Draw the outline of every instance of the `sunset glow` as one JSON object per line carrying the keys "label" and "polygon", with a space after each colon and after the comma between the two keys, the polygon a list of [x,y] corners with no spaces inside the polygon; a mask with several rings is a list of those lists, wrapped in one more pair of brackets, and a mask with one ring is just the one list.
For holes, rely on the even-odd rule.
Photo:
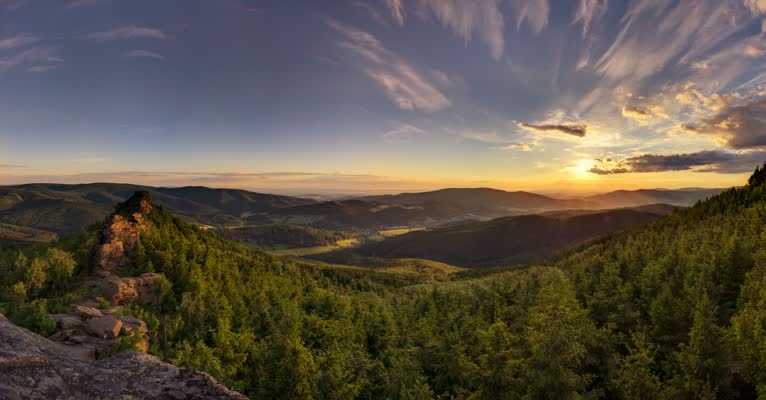
{"label": "sunset glow", "polygon": [[739,184],[754,166],[766,158],[766,58],[765,7],[755,0],[673,2],[649,0],[611,1],[488,0],[473,2],[432,0],[293,2],[267,0],[73,1],[0,0],[0,155],[0,183],[124,181],[175,186],[200,184],[286,192],[347,192],[413,190],[460,185],[509,189],[567,191],[612,190],[648,184],[653,187],[730,186]]}

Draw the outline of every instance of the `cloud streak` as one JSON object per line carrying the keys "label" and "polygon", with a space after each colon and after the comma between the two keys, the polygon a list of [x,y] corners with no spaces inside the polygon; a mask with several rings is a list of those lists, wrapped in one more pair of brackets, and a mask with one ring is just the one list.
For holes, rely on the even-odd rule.
{"label": "cloud streak", "polygon": [[578,6],[573,19],[572,24],[582,24],[582,32],[583,38],[587,36],[593,23],[599,20],[606,13],[608,6],[608,0],[579,0]]}
{"label": "cloud streak", "polygon": [[512,3],[516,17],[516,27],[518,31],[525,21],[535,33],[539,33],[548,25],[548,17],[550,10],[550,6],[548,0],[517,0]]}
{"label": "cloud streak", "polygon": [[402,0],[385,0],[387,6],[390,11],[391,16],[396,23],[401,26],[405,23],[406,14]]}
{"label": "cloud streak", "polygon": [[75,8],[93,6],[98,5],[104,1],[100,0],[70,0],[67,5],[67,8]]}
{"label": "cloud streak", "polygon": [[556,132],[578,137],[585,137],[587,133],[587,126],[584,124],[537,124],[520,122],[518,125],[522,128],[536,132]]}
{"label": "cloud streak", "polygon": [[406,124],[400,124],[400,125],[386,132],[382,135],[382,139],[386,142],[391,143],[396,142],[407,141],[412,139],[426,134],[425,131],[412,125]]}
{"label": "cloud streak", "polygon": [[[471,41],[474,31],[478,34],[483,42],[489,47],[491,56],[498,61],[503,55],[505,42],[504,37],[504,18],[499,6],[499,0],[476,0],[472,1],[456,0],[420,0],[437,18],[442,24],[448,27],[467,44]],[[544,2],[548,0],[538,0]]]}
{"label": "cloud streak", "polygon": [[161,60],[165,60],[165,57],[155,52],[144,50],[133,50],[124,54],[125,57],[130,58],[149,58]]}
{"label": "cloud streak", "polygon": [[16,10],[20,8],[25,5],[28,1],[29,0],[0,0],[0,9],[3,9],[11,11]]}
{"label": "cloud streak", "polygon": [[623,20],[623,28],[607,51],[603,54],[595,65],[597,71],[602,75],[614,81],[639,82],[662,71],[673,61],[688,63],[704,54],[738,31],[741,23],[750,17],[742,4],[729,1],[710,1],[678,2],[673,4],[666,0],[635,0],[631,5]]}
{"label": "cloud streak", "polygon": [[[504,16],[500,8],[500,0],[417,0],[417,4],[420,15],[432,14],[444,26],[448,28],[467,45],[476,34],[487,46],[493,59],[498,60],[503,56],[505,43],[504,32]],[[393,20],[400,26],[404,25],[407,15],[404,4],[404,0],[385,0]],[[528,13],[534,15],[529,18],[537,18],[537,11],[533,10]],[[521,20],[527,18],[527,7],[521,11],[525,13]],[[548,0],[533,0],[547,2]]]}
{"label": "cloud streak", "polygon": [[389,50],[373,35],[332,19],[328,19],[327,24],[340,34],[344,39],[338,44],[354,56],[357,66],[382,89],[388,98],[400,108],[404,110],[434,112],[448,107],[452,104],[447,97],[441,92],[433,82],[401,56]]}
{"label": "cloud streak", "polygon": [[117,27],[106,31],[96,32],[87,35],[92,39],[99,41],[108,41],[124,39],[152,39],[163,40],[167,39],[167,35],[162,31],[158,29],[132,25],[125,26]]}
{"label": "cloud streak", "polygon": [[40,40],[36,37],[24,34],[19,34],[12,37],[5,38],[0,40],[0,50],[6,50],[13,49],[35,43]]}
{"label": "cloud streak", "polygon": [[52,63],[61,63],[63,60],[55,56],[52,48],[42,47],[33,47],[11,56],[0,58],[0,72],[4,72],[23,65],[36,64],[40,64],[44,63],[48,66],[52,66]]}

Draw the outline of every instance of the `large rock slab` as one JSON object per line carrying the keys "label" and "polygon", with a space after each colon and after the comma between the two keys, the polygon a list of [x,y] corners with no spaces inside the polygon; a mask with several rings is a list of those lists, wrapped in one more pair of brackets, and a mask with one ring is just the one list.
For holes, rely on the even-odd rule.
{"label": "large rock slab", "polygon": [[244,396],[226,388],[206,374],[176,367],[147,354],[127,352],[96,361],[91,360],[66,346],[56,343],[16,326],[0,314],[0,399],[49,400],[94,399],[196,399],[200,400],[217,399],[247,400]]}
{"label": "large rock slab", "polygon": [[103,313],[98,309],[82,305],[77,305],[73,307],[73,311],[81,317],[86,319],[102,317]]}
{"label": "large rock slab", "polygon": [[91,334],[97,337],[107,339],[116,338],[120,333],[122,329],[123,323],[121,320],[111,315],[107,315],[99,318],[92,318],[86,321],[86,327]]}
{"label": "large rock slab", "polygon": [[80,329],[84,327],[82,319],[78,315],[62,314],[54,314],[50,317],[56,322],[57,330],[75,330]]}

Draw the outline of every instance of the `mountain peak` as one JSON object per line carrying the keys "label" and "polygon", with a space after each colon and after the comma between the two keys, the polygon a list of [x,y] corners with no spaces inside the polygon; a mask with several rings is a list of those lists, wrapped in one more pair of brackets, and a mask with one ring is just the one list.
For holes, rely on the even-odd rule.
{"label": "mountain peak", "polygon": [[132,196],[122,203],[118,204],[116,207],[115,213],[127,217],[136,214],[147,215],[155,208],[150,193],[147,191],[143,191],[139,190],[134,192]]}
{"label": "mountain peak", "polygon": [[128,200],[117,205],[114,213],[107,218],[99,235],[99,243],[95,255],[95,266],[99,275],[108,276],[125,263],[127,258],[126,253],[132,250],[138,242],[140,234],[148,229],[150,225],[148,218],[154,207],[150,194],[145,191],[136,191]]}

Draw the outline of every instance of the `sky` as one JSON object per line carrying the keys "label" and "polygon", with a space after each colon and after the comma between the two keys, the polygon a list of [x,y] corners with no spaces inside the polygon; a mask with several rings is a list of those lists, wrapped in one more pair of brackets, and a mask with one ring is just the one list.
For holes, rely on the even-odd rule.
{"label": "sky", "polygon": [[735,186],[743,184],[752,168],[766,160],[766,0],[4,0],[0,0],[0,185],[33,182],[126,182],[165,186],[198,185],[287,193],[377,193],[481,186],[572,195],[619,189]]}

